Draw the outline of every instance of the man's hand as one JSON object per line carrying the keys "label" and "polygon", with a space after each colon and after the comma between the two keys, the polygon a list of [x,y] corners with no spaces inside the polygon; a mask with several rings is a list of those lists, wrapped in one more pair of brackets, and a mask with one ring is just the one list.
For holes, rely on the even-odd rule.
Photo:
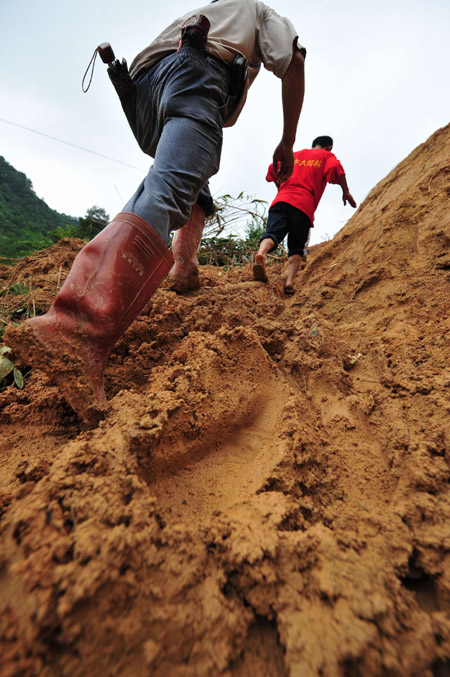
{"label": "man's hand", "polygon": [[273,157],[273,169],[275,177],[275,182],[278,187],[292,175],[294,164],[294,160],[293,147],[288,143],[281,141],[275,150]]}
{"label": "man's hand", "polygon": [[350,192],[347,190],[348,191],[343,191],[342,197],[344,205],[345,206],[347,202],[354,208],[356,208],[357,204]]}

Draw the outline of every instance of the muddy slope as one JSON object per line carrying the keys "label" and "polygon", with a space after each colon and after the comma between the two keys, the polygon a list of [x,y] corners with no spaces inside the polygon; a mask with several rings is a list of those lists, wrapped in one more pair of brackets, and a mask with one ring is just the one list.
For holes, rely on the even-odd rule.
{"label": "muddy slope", "polygon": [[[332,241],[313,248],[293,298],[282,297],[283,267],[272,265],[270,285],[252,282],[250,268],[230,270],[202,268],[202,289],[180,296],[163,286],[116,347],[106,373],[111,412],[96,430],[85,430],[46,377],[32,370],[23,392],[12,386],[0,393],[0,530],[1,675],[47,676],[254,676],[439,677],[450,674],[450,324],[449,185],[450,129],[437,131],[376,186],[344,229]],[[28,302],[46,310],[81,243],[65,240],[55,248],[20,261],[13,279],[32,288]],[[0,268],[4,285],[11,284],[11,270]]]}

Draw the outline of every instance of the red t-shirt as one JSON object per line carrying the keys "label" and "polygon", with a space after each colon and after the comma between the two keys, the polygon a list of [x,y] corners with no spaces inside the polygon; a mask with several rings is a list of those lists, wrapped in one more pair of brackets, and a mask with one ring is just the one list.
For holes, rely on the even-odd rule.
{"label": "red t-shirt", "polygon": [[[282,183],[274,200],[271,205],[272,206],[278,202],[285,202],[303,211],[310,219],[313,226],[314,215],[327,183],[339,184],[339,177],[345,173],[341,164],[334,154],[321,148],[305,149],[294,153],[294,167],[293,172],[289,179]],[[276,179],[271,164],[265,179],[270,182]]]}

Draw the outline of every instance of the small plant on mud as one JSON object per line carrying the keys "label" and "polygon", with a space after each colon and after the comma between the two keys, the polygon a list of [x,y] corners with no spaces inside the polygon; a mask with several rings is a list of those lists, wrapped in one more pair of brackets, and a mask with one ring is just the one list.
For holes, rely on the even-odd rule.
{"label": "small plant on mud", "polygon": [[11,352],[11,348],[7,346],[0,347],[0,387],[5,387],[14,383],[18,389],[22,389],[24,386],[24,378],[22,373],[6,355]]}
{"label": "small plant on mud", "polygon": [[[36,315],[36,308],[34,302],[28,299],[29,292],[29,288],[19,283],[15,283],[0,291],[0,297],[2,297],[2,303],[0,306],[0,340],[2,339],[4,330],[8,324],[18,325],[17,320]],[[2,346],[0,349],[0,390],[13,384],[21,390],[24,386],[24,377],[22,373],[7,356],[11,351],[10,346]],[[22,298],[17,299],[18,295]]]}
{"label": "small plant on mud", "polygon": [[[0,329],[0,338],[3,334],[4,325],[5,325],[12,321],[21,319],[22,316],[27,316],[27,312],[22,300],[14,297],[21,296],[25,296],[29,294],[29,288],[19,283],[16,283],[0,291],[0,296],[3,297],[5,302],[3,303],[0,311],[0,315],[2,327]],[[13,297],[12,299],[6,297]]]}
{"label": "small plant on mud", "polygon": [[19,282],[17,282],[5,288],[0,291],[0,296],[5,296],[9,294],[15,295],[28,294],[29,292],[29,288]]}
{"label": "small plant on mud", "polygon": [[29,287],[19,282],[7,285],[7,286],[0,290],[0,341],[7,325],[11,323],[17,325],[21,320],[39,315],[43,312],[36,304],[34,300],[33,295]]}

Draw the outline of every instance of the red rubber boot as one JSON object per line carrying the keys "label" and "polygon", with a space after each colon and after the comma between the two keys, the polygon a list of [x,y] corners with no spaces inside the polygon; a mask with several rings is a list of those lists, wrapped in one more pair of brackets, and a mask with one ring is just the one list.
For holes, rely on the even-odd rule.
{"label": "red rubber boot", "polygon": [[33,318],[14,328],[9,328],[5,334],[5,342],[23,362],[42,369],[58,386],[73,409],[88,423],[97,423],[103,416],[107,405],[103,380],[104,369],[112,348],[141,310],[165,277],[173,264],[173,257],[160,238],[145,221],[135,214],[122,212],[78,253],[67,278],[46,315]]}
{"label": "red rubber boot", "polygon": [[172,244],[172,250],[175,260],[175,264],[169,273],[170,287],[174,290],[180,292],[185,292],[196,289],[200,286],[199,281],[198,261],[197,252],[202,236],[205,223],[205,212],[198,204],[194,204],[191,209],[190,217],[187,223],[181,228],[174,233]]}

